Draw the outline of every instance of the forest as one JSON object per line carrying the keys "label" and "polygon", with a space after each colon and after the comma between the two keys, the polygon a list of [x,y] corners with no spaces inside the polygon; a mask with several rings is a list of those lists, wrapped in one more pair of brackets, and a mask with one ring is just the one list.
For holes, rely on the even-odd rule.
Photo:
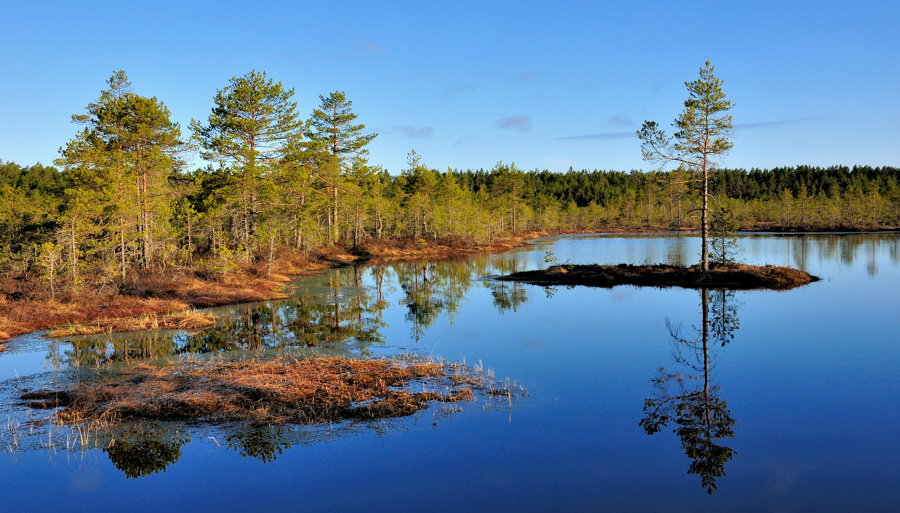
{"label": "forest", "polygon": [[[136,281],[176,271],[209,279],[253,266],[271,267],[289,255],[311,256],[334,247],[364,256],[373,246],[391,244],[414,248],[432,245],[487,245],[497,238],[528,232],[563,232],[689,230],[697,228],[700,199],[694,170],[681,168],[671,171],[526,171],[503,161],[486,170],[438,170],[412,149],[407,156],[407,167],[394,175],[368,160],[367,146],[378,134],[368,133],[342,91],[319,97],[321,103],[306,120],[297,111],[292,92],[257,70],[233,79],[214,96],[210,114],[183,131],[160,99],[136,94],[125,72],[114,72],[100,96],[71,119],[82,128],[63,146],[53,167],[0,161],[0,301],[71,298],[81,295],[129,293]],[[710,181],[712,219],[736,230],[891,230],[900,225],[900,168],[795,166],[770,169],[715,169]]]}

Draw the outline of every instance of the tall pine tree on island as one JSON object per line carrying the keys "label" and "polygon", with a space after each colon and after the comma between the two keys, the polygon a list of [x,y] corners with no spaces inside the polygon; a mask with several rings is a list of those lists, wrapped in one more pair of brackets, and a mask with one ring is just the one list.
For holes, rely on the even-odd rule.
{"label": "tall pine tree on island", "polygon": [[678,167],[701,175],[696,181],[700,186],[702,202],[701,213],[701,265],[704,272],[709,271],[709,175],[716,169],[718,157],[725,155],[734,144],[728,139],[733,130],[732,117],[726,113],[733,107],[732,102],[726,99],[721,87],[723,81],[713,75],[714,68],[708,60],[701,70],[699,78],[691,82],[685,82],[690,97],[684,103],[684,109],[672,125],[678,130],[671,139],[654,121],[645,121],[641,130],[636,132],[642,143],[643,159],[664,165],[670,162],[678,163]]}

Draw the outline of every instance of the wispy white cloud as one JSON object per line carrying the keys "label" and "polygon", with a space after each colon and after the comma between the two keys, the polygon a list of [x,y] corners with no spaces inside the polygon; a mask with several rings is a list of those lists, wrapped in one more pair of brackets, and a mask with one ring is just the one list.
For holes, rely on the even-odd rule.
{"label": "wispy white cloud", "polygon": [[525,82],[536,81],[540,79],[541,75],[539,71],[535,70],[529,70],[519,74],[514,77],[516,81]]}
{"label": "wispy white cloud", "polygon": [[504,129],[515,129],[524,132],[531,130],[532,126],[530,118],[526,115],[513,115],[498,119],[495,123],[496,127]]}
{"label": "wispy white cloud", "polygon": [[827,120],[830,117],[806,117],[804,118],[798,118],[783,120],[738,124],[734,126],[736,130],[761,128],[774,127],[804,122]]}
{"label": "wispy white cloud", "polygon": [[620,113],[611,116],[608,120],[608,124],[613,126],[624,127],[634,126],[634,121],[624,114]]}
{"label": "wispy white cloud", "polygon": [[434,128],[430,126],[422,127],[415,127],[407,125],[398,125],[391,128],[393,131],[401,134],[407,137],[414,138],[428,137],[432,136],[434,132]]}
{"label": "wispy white cloud", "polygon": [[591,134],[572,136],[558,137],[557,140],[603,140],[624,139],[635,138],[637,137],[635,132],[609,132],[607,133]]}

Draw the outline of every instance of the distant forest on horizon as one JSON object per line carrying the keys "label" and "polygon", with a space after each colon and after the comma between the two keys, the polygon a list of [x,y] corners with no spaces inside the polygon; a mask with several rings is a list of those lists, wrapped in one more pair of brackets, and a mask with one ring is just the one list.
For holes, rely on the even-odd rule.
{"label": "distant forest on horizon", "polygon": [[[436,170],[414,151],[409,152],[406,168],[395,176],[368,161],[367,144],[378,135],[365,132],[343,91],[320,97],[321,104],[307,120],[299,117],[289,91],[256,70],[234,79],[215,95],[208,119],[191,121],[189,143],[161,101],[136,94],[123,71],[117,72],[108,80],[109,88],[73,120],[84,127],[62,148],[54,167],[0,162],[0,272],[8,278],[30,275],[112,287],[139,273],[163,271],[174,266],[205,266],[218,272],[242,265],[274,260],[286,252],[311,253],[334,245],[360,250],[370,241],[401,240],[423,245],[436,241],[481,245],[498,237],[528,231],[567,232],[578,231],[688,229],[698,226],[696,172],[687,168],[668,171],[523,171],[502,161],[488,170]],[[900,227],[900,167],[795,166],[770,169],[718,169],[711,176],[712,208],[735,229],[870,230]],[[197,152],[209,165],[187,170],[186,152]]]}

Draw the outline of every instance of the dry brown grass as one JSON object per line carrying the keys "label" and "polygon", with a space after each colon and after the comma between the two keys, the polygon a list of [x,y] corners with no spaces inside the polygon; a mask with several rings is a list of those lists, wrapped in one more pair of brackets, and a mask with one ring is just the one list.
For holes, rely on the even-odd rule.
{"label": "dry brown grass", "polygon": [[139,329],[154,329],[177,328],[179,323],[186,323],[188,327],[194,328],[212,324],[213,318],[200,319],[187,303],[175,299],[139,298],[124,296],[92,297],[87,295],[81,300],[64,303],[57,301],[21,301],[4,303],[0,313],[0,332],[13,336],[38,330],[56,327],[53,337],[75,334],[104,333],[114,331],[127,331]]}
{"label": "dry brown grass", "polygon": [[61,423],[70,423],[99,421],[108,424],[137,420],[185,420],[215,422],[248,421],[259,424],[334,422],[346,419],[373,419],[411,415],[434,401],[448,402],[467,401],[475,399],[473,389],[480,389],[486,393],[512,396],[524,393],[524,389],[508,382],[497,386],[489,373],[459,365],[444,364],[425,359],[358,360],[343,358],[295,359],[282,357],[271,361],[183,363],[154,367],[144,364],[103,378],[95,384],[81,384],[70,390],[29,392],[20,396],[31,408],[42,409],[62,407],[57,416]]}
{"label": "dry brown grass", "polygon": [[[363,242],[358,252],[364,258],[374,258],[390,260],[396,259],[439,258],[478,253],[492,253],[505,251],[529,244],[529,240],[549,235],[548,232],[530,231],[502,237],[498,237],[490,241],[478,241],[474,239],[458,236],[435,238],[423,238],[417,239],[410,237],[398,239],[369,239]],[[345,258],[354,256],[348,254]]]}
{"label": "dry brown grass", "polygon": [[288,297],[281,291],[288,277],[280,273],[281,267],[271,274],[256,267],[235,274],[215,276],[211,279],[202,279],[191,274],[155,275],[146,277],[124,286],[122,293],[100,295],[87,290],[80,292],[70,292],[64,300],[55,300],[48,298],[0,301],[0,340],[42,329],[53,329],[53,336],[57,336],[151,329],[184,328],[198,328],[212,324],[212,318],[202,319],[189,311],[194,308],[261,301]]}
{"label": "dry brown grass", "polygon": [[125,331],[156,330],[176,329],[185,330],[192,330],[199,329],[214,325],[217,317],[213,315],[190,310],[161,315],[155,312],[142,314],[138,317],[132,316],[120,318],[103,318],[81,323],[72,323],[52,329],[48,332],[47,337],[63,337],[77,335],[89,335]]}

